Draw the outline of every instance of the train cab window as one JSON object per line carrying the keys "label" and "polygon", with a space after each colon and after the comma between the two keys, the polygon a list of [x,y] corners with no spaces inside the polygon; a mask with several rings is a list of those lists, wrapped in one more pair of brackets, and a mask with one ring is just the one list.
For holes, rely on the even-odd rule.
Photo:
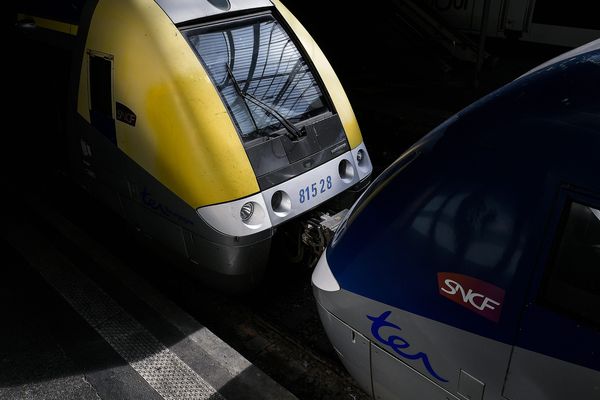
{"label": "train cab window", "polygon": [[244,19],[184,31],[190,43],[197,53],[226,105],[244,142],[266,137],[283,128],[281,117],[294,125],[306,119],[331,111],[320,86],[311,68],[283,25],[282,26],[271,13]]}
{"label": "train cab window", "polygon": [[556,246],[554,259],[551,263],[550,271],[543,297],[552,306],[593,324],[600,325],[600,274],[600,209],[575,202],[571,202],[565,214],[562,226]]}

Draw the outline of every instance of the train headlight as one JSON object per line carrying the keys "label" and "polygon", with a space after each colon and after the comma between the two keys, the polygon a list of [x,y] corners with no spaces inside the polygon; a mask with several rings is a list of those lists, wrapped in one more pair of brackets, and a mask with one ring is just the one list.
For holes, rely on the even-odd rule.
{"label": "train headlight", "polygon": [[252,202],[248,202],[244,204],[243,205],[240,210],[240,216],[243,222],[248,222],[254,213],[254,206]]}
{"label": "train headlight", "polygon": [[338,169],[339,175],[342,181],[346,183],[348,183],[352,181],[354,177],[355,173],[354,168],[351,162],[350,162],[346,159],[342,159],[339,164]]}
{"label": "train headlight", "polygon": [[292,207],[290,195],[283,191],[279,190],[272,194],[271,202],[271,206],[273,211],[276,215],[280,217],[284,217],[290,213]]}
{"label": "train headlight", "polygon": [[272,227],[272,225],[262,193],[257,194],[241,199],[223,203],[204,206],[197,209],[198,215],[210,226],[220,232],[232,236],[244,236],[256,233]]}
{"label": "train headlight", "polygon": [[365,155],[363,150],[361,148],[357,153],[356,158],[359,165],[361,165],[363,160],[364,160]]}
{"label": "train headlight", "polygon": [[352,150],[354,160],[353,160],[357,170],[359,179],[361,181],[370,175],[372,171],[372,166],[370,158],[367,150],[363,142],[358,146]]}

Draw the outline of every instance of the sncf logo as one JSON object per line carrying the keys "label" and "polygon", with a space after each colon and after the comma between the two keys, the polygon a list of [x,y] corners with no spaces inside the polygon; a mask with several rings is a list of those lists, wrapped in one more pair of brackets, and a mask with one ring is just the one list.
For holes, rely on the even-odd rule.
{"label": "sncf logo", "polygon": [[439,293],[443,296],[482,316],[497,323],[500,317],[505,294],[505,290],[478,279],[461,274],[442,272],[437,273],[438,281]]}

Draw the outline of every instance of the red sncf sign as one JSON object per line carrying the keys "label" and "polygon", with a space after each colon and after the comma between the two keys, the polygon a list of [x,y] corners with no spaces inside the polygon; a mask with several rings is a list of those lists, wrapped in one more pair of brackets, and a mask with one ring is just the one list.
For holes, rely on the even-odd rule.
{"label": "red sncf sign", "polygon": [[502,306],[504,302],[505,290],[481,280],[461,274],[444,272],[437,273],[439,293],[450,300],[492,321],[497,322],[500,318]]}

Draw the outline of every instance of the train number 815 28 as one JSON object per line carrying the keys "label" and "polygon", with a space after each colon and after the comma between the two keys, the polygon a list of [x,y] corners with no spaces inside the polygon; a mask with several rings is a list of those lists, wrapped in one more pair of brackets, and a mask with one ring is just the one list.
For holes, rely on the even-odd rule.
{"label": "train number 815 28", "polygon": [[321,178],[318,182],[314,182],[308,186],[300,189],[298,193],[299,195],[299,202],[303,203],[307,202],[321,194],[333,188],[333,184],[331,176],[327,176],[326,178]]}

